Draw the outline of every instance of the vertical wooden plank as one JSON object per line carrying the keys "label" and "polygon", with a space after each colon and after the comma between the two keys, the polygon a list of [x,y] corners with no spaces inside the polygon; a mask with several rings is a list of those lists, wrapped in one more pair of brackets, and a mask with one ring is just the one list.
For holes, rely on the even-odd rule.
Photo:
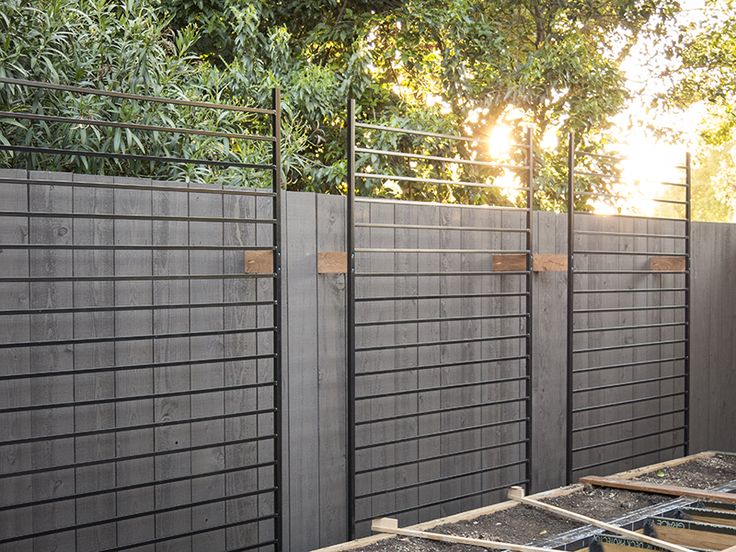
{"label": "vertical wooden plank", "polygon": [[290,536],[292,549],[299,550],[313,548],[319,544],[320,527],[319,510],[319,465],[318,412],[319,392],[318,387],[317,340],[314,329],[317,325],[316,224],[316,197],[313,193],[296,194],[290,194],[287,215],[290,221],[287,266],[289,277],[289,300],[287,324],[291,351],[288,361],[288,372],[290,391],[289,403],[290,437]]}
{"label": "vertical wooden plank", "polygon": [[[533,492],[564,485],[566,408],[564,399],[566,387],[566,360],[565,353],[566,331],[565,325],[566,301],[566,272],[561,272],[534,273],[534,303],[533,324],[534,376],[532,384],[533,404],[533,453],[532,466]],[[534,242],[536,251],[542,253],[566,253],[567,230],[565,216],[538,211],[535,215]]]}
{"label": "vertical wooden plank", "polygon": [[[116,462],[116,481],[118,486],[138,485],[152,482],[155,478],[155,468],[152,456]],[[118,397],[148,395],[154,391],[153,370],[148,368],[116,372],[116,392]],[[152,245],[152,221],[117,219],[114,223],[115,246]],[[128,275],[149,276],[153,273],[151,249],[139,249],[116,249],[115,254],[115,272]],[[116,403],[115,421],[119,428],[154,422],[154,400],[143,399]],[[118,310],[115,314],[115,329],[117,337],[151,333],[153,327],[152,309]],[[123,430],[117,432],[117,456],[149,454],[155,449],[154,429]],[[152,484],[117,493],[117,515],[122,516],[155,509],[155,498]],[[115,306],[151,305],[153,289],[151,280],[117,281],[115,288]],[[150,515],[117,522],[118,544],[122,546],[154,538],[156,532],[154,515]],[[121,189],[114,189],[115,214],[151,215],[151,191]],[[117,365],[144,365],[153,361],[152,341],[116,341],[115,346],[115,360]],[[115,182],[140,184],[145,181],[115,177]],[[141,549],[153,552],[152,545]]]}
{"label": "vertical wooden plank", "polygon": [[[345,514],[347,510],[346,417],[345,391],[346,387],[345,354],[345,296],[346,274],[324,274],[317,277],[317,310],[319,429],[319,510],[320,546],[326,546],[344,541],[348,531]],[[346,246],[346,199],[342,196],[320,195],[316,196],[317,251],[344,251]]]}
{"label": "vertical wooden plank", "polygon": [[[30,179],[38,183],[30,186],[29,211],[47,213],[56,211],[69,212],[73,209],[72,187],[45,185],[44,180],[71,180],[70,174],[37,172],[29,173]],[[32,249],[30,256],[30,275],[42,277],[73,276],[73,261],[71,250],[51,249]],[[32,476],[32,500],[74,495],[76,486],[74,469],[43,472]],[[59,340],[73,338],[73,315],[69,312],[31,315],[31,340]],[[68,218],[31,217],[31,242],[52,245],[65,245],[73,242],[72,221]],[[71,281],[32,283],[30,301],[31,308],[56,308],[71,307],[75,301]],[[74,377],[65,376],[56,378],[34,378],[31,385],[30,404],[45,404],[74,400]],[[54,409],[35,410],[30,416],[33,436],[73,432],[76,425],[74,408]],[[72,371],[75,364],[72,348],[61,345],[31,347],[31,371]],[[33,507],[33,530],[37,532],[56,527],[72,525],[76,522],[75,500],[70,500]],[[67,465],[74,462],[74,439],[50,439],[34,443],[31,450],[33,464],[42,466]],[[76,536],[74,530],[34,539],[34,547],[72,548],[76,546]]]}
{"label": "vertical wooden plank", "polygon": [[[155,363],[183,362],[177,365],[155,368],[153,386],[157,393],[182,393],[176,396],[155,400],[155,421],[188,419],[192,417],[191,401],[186,392],[191,390],[191,366],[185,362],[190,358],[189,338],[183,337],[162,337],[167,334],[186,333],[191,329],[188,309],[162,308],[153,311],[153,332],[159,337],[152,342]],[[169,452],[155,458],[155,471],[158,481],[192,475],[192,452],[184,450],[193,445],[190,424],[176,424],[155,429],[155,452]],[[157,537],[166,538],[179,533],[189,533],[192,529],[192,511],[188,505],[192,500],[191,484],[187,481],[160,484],[155,487],[155,501],[158,509],[179,508],[156,516]],[[189,216],[189,197],[184,183],[166,182],[166,186],[180,186],[182,191],[161,191],[155,189],[158,183],[154,182],[152,192],[152,215],[157,216]],[[152,251],[153,276],[188,276],[190,271],[189,251],[180,249],[160,249]],[[189,242],[189,230],[187,221],[153,220],[151,243],[155,246],[187,246]],[[190,281],[186,279],[162,279],[153,281],[153,299],[155,305],[186,304],[190,296]],[[191,551],[193,538],[185,537],[161,542],[157,549],[165,551]]]}
{"label": "vertical wooden plank", "polygon": [[[6,210],[28,211],[28,176],[25,170],[2,169],[0,177],[13,181],[0,183],[0,202]],[[26,278],[30,276],[30,252],[26,249],[0,248],[0,276],[7,278]],[[0,375],[28,374],[32,371],[29,347],[0,348]],[[28,309],[31,293],[30,282],[2,282],[0,286],[0,308],[10,310]],[[28,342],[31,337],[31,315],[0,317],[0,343]],[[0,473],[10,473],[29,468],[33,460],[30,453],[30,446],[0,444]],[[0,517],[0,533],[8,537],[32,532],[33,517],[29,508],[23,509],[17,508],[1,512]],[[0,480],[0,505],[6,506],[31,499],[31,477],[13,477]],[[15,414],[0,416],[0,441],[20,439],[31,435],[31,415],[25,411]],[[0,383],[0,403],[13,407],[29,404],[31,399],[31,385],[29,379],[6,380]],[[0,241],[5,244],[28,244],[30,223],[27,217],[5,217],[0,217]],[[34,543],[30,539],[13,544],[19,552],[31,552]]]}
{"label": "vertical wooden plank", "polygon": [[[107,338],[104,342],[74,344],[74,370],[84,370],[113,367],[115,363],[114,355],[115,315],[113,311],[104,310],[96,312],[79,312],[74,315],[74,338]],[[115,433],[76,438],[76,462],[109,460],[101,464],[76,469],[77,493],[115,489]],[[117,541],[115,492],[110,491],[99,495],[77,500],[77,522],[81,524],[98,521],[102,524],[77,531],[77,552],[85,552],[115,547]],[[78,249],[74,251],[74,277],[114,277],[114,252],[110,249]],[[112,369],[107,372],[82,373],[75,375],[75,397],[76,401],[97,400],[115,397],[115,375]],[[115,281],[74,281],[74,307],[108,307],[114,304]],[[112,246],[114,221],[105,219],[74,219],[74,244],[80,246]],[[112,189],[75,186],[74,213],[107,214],[114,212]],[[79,432],[115,427],[115,404],[110,402],[76,408],[76,425]],[[110,184],[113,177],[85,175],[74,175],[75,182]]]}

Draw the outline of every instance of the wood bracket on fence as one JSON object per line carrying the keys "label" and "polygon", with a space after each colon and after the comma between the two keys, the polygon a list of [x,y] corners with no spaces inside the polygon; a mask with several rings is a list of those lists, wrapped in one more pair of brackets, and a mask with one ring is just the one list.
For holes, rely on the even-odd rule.
{"label": "wood bracket on fence", "polygon": [[246,273],[263,274],[273,273],[273,251],[253,250],[244,250],[244,265]]}
{"label": "wood bracket on fence", "polygon": [[649,267],[651,271],[664,272],[685,272],[686,268],[686,256],[658,256],[649,258]]}
{"label": "wood bracket on fence", "polygon": [[566,254],[554,254],[538,253],[533,255],[533,272],[565,272],[567,269],[568,259]]}
{"label": "wood bracket on fence", "polygon": [[525,271],[527,267],[527,254],[515,254],[496,254],[492,256],[492,270],[498,272],[510,272]]}
{"label": "wood bracket on fence", "polygon": [[347,272],[347,252],[319,252],[317,259],[317,270],[319,274],[343,274]]}

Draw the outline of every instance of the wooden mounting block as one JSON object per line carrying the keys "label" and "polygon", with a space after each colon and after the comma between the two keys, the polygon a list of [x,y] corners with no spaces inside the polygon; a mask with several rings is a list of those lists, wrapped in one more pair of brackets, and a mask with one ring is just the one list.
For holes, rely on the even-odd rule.
{"label": "wooden mounting block", "polygon": [[686,269],[686,256],[658,256],[656,257],[651,257],[649,261],[650,271],[672,272],[684,272]]}
{"label": "wooden mounting block", "polygon": [[273,251],[255,250],[245,250],[244,255],[244,265],[246,273],[261,274],[266,274],[273,273]]}
{"label": "wooden mounting block", "polygon": [[346,252],[319,252],[317,259],[317,270],[319,274],[343,274],[347,272],[348,265]]}

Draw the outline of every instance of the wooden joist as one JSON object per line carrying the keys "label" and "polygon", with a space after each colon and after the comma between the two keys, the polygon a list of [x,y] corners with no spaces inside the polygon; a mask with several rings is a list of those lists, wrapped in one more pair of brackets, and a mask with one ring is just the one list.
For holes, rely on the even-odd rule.
{"label": "wooden joist", "polygon": [[458,536],[405,528],[403,529],[398,527],[398,521],[393,518],[382,518],[373,520],[371,529],[375,532],[378,532],[410,537],[426,539],[441,542],[456,544],[461,544],[491,549],[506,550],[510,550],[516,552],[558,552],[553,549],[530,546]]}
{"label": "wooden joist", "polygon": [[736,546],[736,528],[720,525],[697,522],[661,516],[649,519],[650,526],[658,538],[685,546],[701,549],[714,550],[722,550]]}
{"label": "wooden joist", "polygon": [[669,485],[663,485],[639,481],[608,477],[592,476],[587,476],[580,479],[580,483],[603,487],[613,488],[679,497],[687,497],[710,501],[731,503],[736,504],[736,494],[721,492],[703,490],[694,488]]}
{"label": "wooden joist", "polygon": [[519,487],[512,487],[508,495],[509,498],[515,501],[556,515],[562,517],[570,519],[589,525],[601,528],[613,533],[653,545],[665,550],[669,550],[673,552],[692,552],[691,550],[682,546],[639,533],[574,512],[546,503],[534,500],[523,496],[523,489]]}

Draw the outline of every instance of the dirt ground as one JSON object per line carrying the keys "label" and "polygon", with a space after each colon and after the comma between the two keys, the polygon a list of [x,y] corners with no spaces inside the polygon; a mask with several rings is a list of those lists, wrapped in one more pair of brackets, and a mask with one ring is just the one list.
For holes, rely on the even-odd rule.
{"label": "dirt ground", "polygon": [[[522,544],[531,544],[582,526],[576,522],[526,506],[519,506],[474,519],[437,527],[429,530],[433,532]],[[612,489],[587,487],[578,492],[545,500],[551,504],[601,520],[608,521],[618,518],[633,511],[673,499],[672,497]],[[712,458],[700,459],[639,477],[640,480],[656,483],[708,488],[736,479],[736,457],[718,455]],[[416,538],[394,538],[355,550],[362,552],[479,552],[487,549],[471,546],[448,544]]]}
{"label": "dirt ground", "polygon": [[717,455],[711,458],[697,459],[690,462],[662,470],[658,472],[644,475],[636,479],[653,483],[684,486],[705,489],[736,479],[736,456],[722,455]]}

